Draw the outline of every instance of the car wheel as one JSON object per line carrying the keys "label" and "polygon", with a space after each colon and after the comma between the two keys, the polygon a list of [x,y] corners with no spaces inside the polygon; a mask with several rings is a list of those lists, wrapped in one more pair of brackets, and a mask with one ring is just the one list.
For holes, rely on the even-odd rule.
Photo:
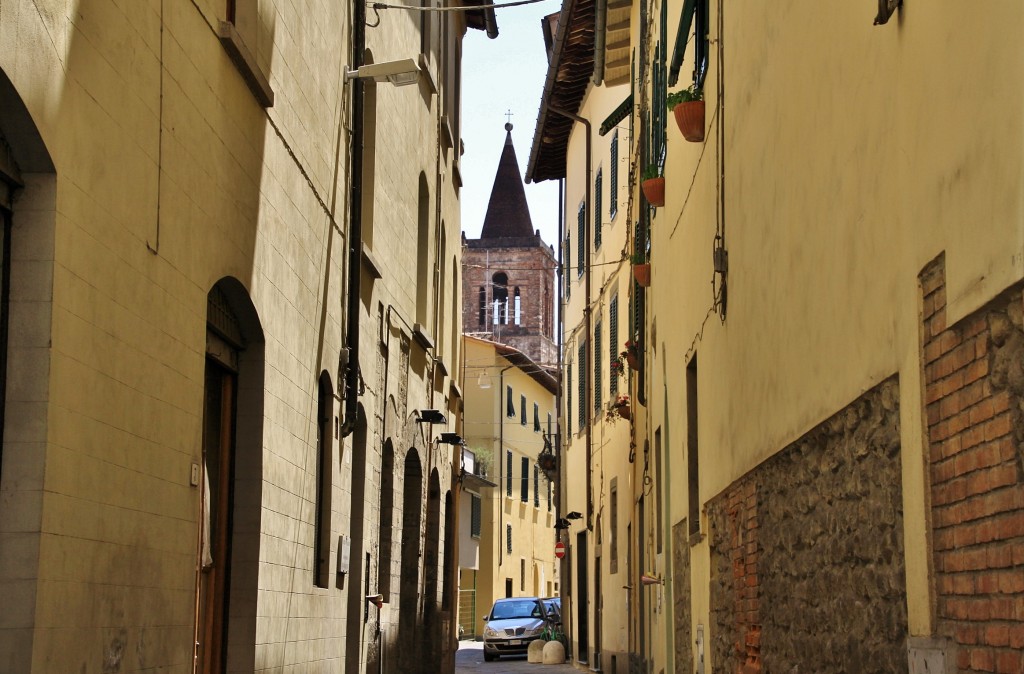
{"label": "car wheel", "polygon": [[497,656],[486,651],[484,651],[483,654],[484,659],[486,662],[490,662],[495,660]]}

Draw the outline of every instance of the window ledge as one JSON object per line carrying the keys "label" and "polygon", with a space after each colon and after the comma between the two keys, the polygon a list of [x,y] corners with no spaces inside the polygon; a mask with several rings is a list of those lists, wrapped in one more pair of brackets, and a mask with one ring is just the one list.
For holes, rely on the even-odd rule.
{"label": "window ledge", "polygon": [[269,82],[258,66],[255,58],[242,39],[233,23],[222,20],[218,27],[218,36],[223,47],[242,76],[247,85],[262,107],[267,108],[274,107],[274,93],[270,86]]}
{"label": "window ledge", "polygon": [[448,115],[442,115],[441,120],[441,134],[442,146],[446,151],[454,146],[454,140],[450,120]]}
{"label": "window ledge", "polygon": [[374,279],[381,279],[382,277],[381,267],[364,242],[362,245],[362,258],[364,265],[364,267]]}
{"label": "window ledge", "polygon": [[434,349],[434,343],[433,339],[423,325],[419,323],[415,323],[413,329],[413,335],[416,340],[424,349],[429,350]]}

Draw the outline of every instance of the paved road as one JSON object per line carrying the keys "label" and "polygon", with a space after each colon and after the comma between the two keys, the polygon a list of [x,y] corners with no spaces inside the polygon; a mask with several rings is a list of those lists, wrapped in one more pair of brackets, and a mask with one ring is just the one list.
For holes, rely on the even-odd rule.
{"label": "paved road", "polygon": [[456,654],[456,674],[470,674],[478,672],[484,674],[517,674],[521,673],[544,674],[566,674],[577,671],[571,664],[547,665],[527,662],[526,656],[512,656],[504,657],[492,662],[483,662],[482,642],[470,640],[459,641],[459,649]]}

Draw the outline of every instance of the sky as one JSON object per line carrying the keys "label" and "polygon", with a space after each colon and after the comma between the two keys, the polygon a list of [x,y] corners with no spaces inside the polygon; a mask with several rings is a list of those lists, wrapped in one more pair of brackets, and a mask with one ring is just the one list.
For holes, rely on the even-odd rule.
{"label": "sky", "polygon": [[[541,18],[560,10],[560,0],[544,0],[535,4],[496,9],[499,36],[491,41],[482,30],[468,30],[463,45],[463,107],[462,116],[465,153],[462,158],[461,220],[463,230],[468,238],[479,238],[505,137],[506,112],[511,111],[512,137],[521,175],[525,173],[529,159],[547,67]],[[558,238],[558,185],[556,180],[524,185],[534,229],[540,229],[545,244],[554,245]]]}

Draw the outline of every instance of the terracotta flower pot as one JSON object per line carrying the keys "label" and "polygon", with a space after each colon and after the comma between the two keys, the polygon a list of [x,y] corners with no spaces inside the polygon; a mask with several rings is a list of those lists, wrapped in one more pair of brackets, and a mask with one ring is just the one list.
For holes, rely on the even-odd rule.
{"label": "terracotta flower pot", "polygon": [[650,204],[657,207],[664,206],[665,202],[665,178],[662,176],[645,180],[640,184],[645,197]]}
{"label": "terracotta flower pot", "polygon": [[692,142],[703,142],[705,135],[705,104],[703,100],[680,103],[673,108],[673,113],[677,124],[685,139]]}
{"label": "terracotta flower pot", "polygon": [[651,271],[649,262],[644,264],[634,264],[632,268],[634,276],[638,284],[642,287],[650,287]]}
{"label": "terracotta flower pot", "polygon": [[620,406],[619,405],[616,409],[620,417],[629,420],[631,419],[631,409],[630,405],[627,404]]}
{"label": "terracotta flower pot", "polygon": [[634,352],[628,352],[626,355],[626,360],[629,367],[635,371],[639,371],[639,362],[637,356]]}

